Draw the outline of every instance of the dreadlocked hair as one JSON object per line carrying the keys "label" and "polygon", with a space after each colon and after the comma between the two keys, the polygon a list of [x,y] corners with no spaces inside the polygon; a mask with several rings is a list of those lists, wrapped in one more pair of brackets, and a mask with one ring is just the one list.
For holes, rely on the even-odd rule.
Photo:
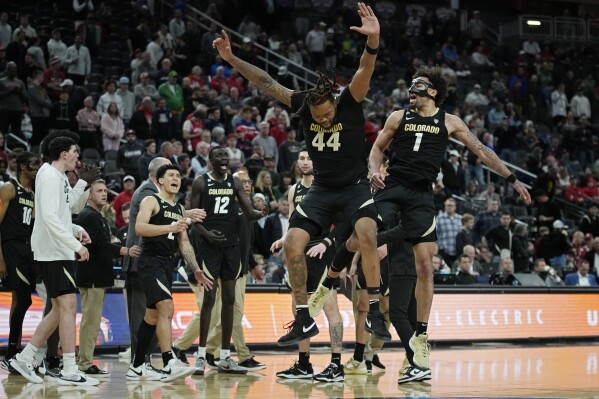
{"label": "dreadlocked hair", "polygon": [[421,77],[425,77],[429,79],[433,86],[437,91],[435,98],[435,105],[440,106],[446,98],[447,94],[447,82],[443,73],[439,65],[434,67],[423,67],[419,69],[414,73],[413,78]]}
{"label": "dreadlocked hair", "polygon": [[320,105],[327,101],[335,102],[334,94],[339,92],[339,90],[334,70],[328,65],[326,74],[318,70],[316,72],[319,76],[315,87],[311,89],[299,92],[298,95],[305,95],[304,101],[302,105],[298,110],[295,115],[300,115],[305,108],[314,105]]}

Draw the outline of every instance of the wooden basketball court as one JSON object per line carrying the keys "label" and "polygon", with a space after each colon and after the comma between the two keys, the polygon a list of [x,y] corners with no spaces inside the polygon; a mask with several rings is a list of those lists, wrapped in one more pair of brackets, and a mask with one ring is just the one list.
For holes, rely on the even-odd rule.
{"label": "wooden basketball court", "polygon": [[[499,344],[483,344],[467,347],[455,347],[433,350],[431,354],[432,381],[397,385],[398,372],[401,367],[404,356],[403,351],[396,349],[386,350],[379,355],[387,370],[375,370],[371,376],[347,376],[345,383],[314,383],[310,381],[284,380],[276,378],[275,373],[290,366],[296,357],[296,353],[282,352],[257,352],[255,358],[268,365],[267,369],[244,376],[229,376],[210,371],[203,377],[193,376],[172,384],[142,383],[128,382],[125,378],[129,360],[118,359],[117,355],[103,355],[98,360],[98,365],[111,371],[111,378],[97,387],[65,387],[52,384],[28,384],[23,377],[8,375],[2,370],[0,377],[0,397],[5,398],[33,399],[38,398],[129,398],[133,399],[234,398],[315,398],[450,397],[599,398],[599,343],[562,346],[555,345],[529,346],[518,346]],[[319,349],[310,356],[316,373],[327,365],[330,358],[325,349]],[[343,357],[344,362],[352,354],[347,350]],[[153,363],[158,367],[161,362],[156,356]]]}

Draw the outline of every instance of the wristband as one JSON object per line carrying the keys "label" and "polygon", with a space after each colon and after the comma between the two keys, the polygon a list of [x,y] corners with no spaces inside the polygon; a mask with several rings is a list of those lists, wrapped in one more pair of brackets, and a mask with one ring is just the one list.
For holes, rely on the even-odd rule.
{"label": "wristband", "polygon": [[131,250],[130,246],[128,249],[127,247],[127,256],[130,256],[130,248]]}
{"label": "wristband", "polygon": [[513,173],[504,179],[509,183],[512,184],[516,182],[517,181],[517,177]]}
{"label": "wristband", "polygon": [[372,48],[367,45],[369,44],[366,44],[365,49],[367,53],[373,55],[377,55],[378,51],[379,48]]}
{"label": "wristband", "polygon": [[[330,248],[333,244],[332,240],[328,239],[329,238],[324,238],[322,241],[327,248]],[[330,244],[329,242],[330,240]]]}

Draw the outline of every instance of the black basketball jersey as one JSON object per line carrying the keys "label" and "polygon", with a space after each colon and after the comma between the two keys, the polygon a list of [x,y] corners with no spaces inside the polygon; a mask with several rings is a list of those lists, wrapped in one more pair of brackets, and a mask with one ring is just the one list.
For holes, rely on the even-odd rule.
{"label": "black basketball jersey", "polygon": [[34,193],[32,190],[28,192],[25,188],[20,185],[14,178],[9,181],[15,188],[15,195],[14,199],[10,201],[3,221],[0,229],[2,237],[2,241],[6,241],[15,239],[29,241],[31,237],[33,227]]}
{"label": "black basketball jersey", "polygon": [[[355,101],[347,87],[339,96],[335,120],[330,128],[324,129],[313,120],[309,108],[305,107],[299,115],[304,128],[303,132],[307,149],[314,166],[314,183],[324,187],[337,188],[345,187],[367,177],[367,160],[369,147],[364,133],[365,121],[361,103]],[[291,97],[292,109],[296,112],[300,109],[307,94],[301,93],[296,93]]]}
{"label": "black basketball jersey", "polygon": [[228,246],[238,244],[239,240],[236,225],[236,218],[237,208],[236,203],[237,193],[237,189],[234,182],[234,177],[227,174],[222,182],[215,180],[210,173],[203,175],[204,181],[204,188],[201,199],[201,208],[205,210],[207,215],[203,222],[204,227],[209,230],[217,230],[224,234],[227,240],[218,246]]}
{"label": "black basketball jersey", "polygon": [[440,109],[435,115],[428,117],[421,116],[407,108],[395,135],[391,142],[390,147],[392,153],[389,167],[387,171],[390,176],[406,183],[420,187],[426,186],[430,187],[439,174],[443,157],[449,141],[448,132],[445,122],[445,112]]}
{"label": "black basketball jersey", "polygon": [[[144,255],[167,257],[173,256],[176,252],[178,248],[177,234],[171,233],[153,237],[142,237],[141,244]],[[171,204],[161,198],[156,194],[152,195],[157,199],[160,209],[157,213],[150,218],[149,223],[155,225],[169,225],[183,218],[183,211],[181,205],[177,203]]]}

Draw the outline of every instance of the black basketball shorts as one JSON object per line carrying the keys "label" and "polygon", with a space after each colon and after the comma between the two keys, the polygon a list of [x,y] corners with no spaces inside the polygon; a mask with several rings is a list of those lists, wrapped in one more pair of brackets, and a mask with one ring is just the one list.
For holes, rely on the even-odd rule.
{"label": "black basketball shorts", "polygon": [[399,211],[401,211],[401,221],[406,239],[413,243],[426,242],[436,242],[436,224],[434,200],[432,193],[413,190],[399,183],[387,181],[386,187],[375,194],[376,206],[384,221],[393,220]]}
{"label": "black basketball shorts", "polygon": [[220,278],[223,281],[227,281],[234,280],[240,277],[242,270],[241,258],[239,245],[225,246],[223,247],[215,246],[201,237],[199,245],[199,249],[196,253],[198,264],[208,278],[214,281]]}
{"label": "black basketball shorts", "polygon": [[7,270],[8,278],[2,282],[4,287],[13,291],[27,290],[32,291],[35,289],[36,281],[36,269],[33,257],[33,253],[29,242],[18,240],[9,240],[2,243],[2,250]]}
{"label": "black basketball shorts", "polygon": [[[387,257],[380,261],[380,292],[382,296],[389,296],[389,270],[388,257]],[[357,275],[356,290],[368,289],[365,276],[363,272],[363,267],[359,267],[356,274]]]}
{"label": "black basketball shorts", "polygon": [[156,309],[156,304],[161,301],[166,300],[172,300],[172,276],[178,262],[176,258],[168,258],[142,254],[138,259],[137,268],[138,266],[138,277],[143,285],[146,298],[146,307],[150,309]]}
{"label": "black basketball shorts", "polygon": [[[340,212],[342,213],[344,219],[349,221],[353,227],[358,220],[363,217],[367,217],[379,222],[381,221],[374,202],[368,180],[364,179],[341,189],[332,189],[313,184],[310,189],[296,208],[290,219],[290,227],[298,227],[308,231],[311,237],[318,235],[323,231],[328,231],[333,221],[334,216]],[[306,219],[313,223],[306,223]],[[314,223],[318,226],[316,229]]]}
{"label": "black basketball shorts", "polygon": [[76,284],[75,281],[76,261],[66,260],[60,261],[39,261],[40,268],[42,272],[42,277],[47,293],[47,298],[56,298],[63,295],[72,294],[77,292]]}

